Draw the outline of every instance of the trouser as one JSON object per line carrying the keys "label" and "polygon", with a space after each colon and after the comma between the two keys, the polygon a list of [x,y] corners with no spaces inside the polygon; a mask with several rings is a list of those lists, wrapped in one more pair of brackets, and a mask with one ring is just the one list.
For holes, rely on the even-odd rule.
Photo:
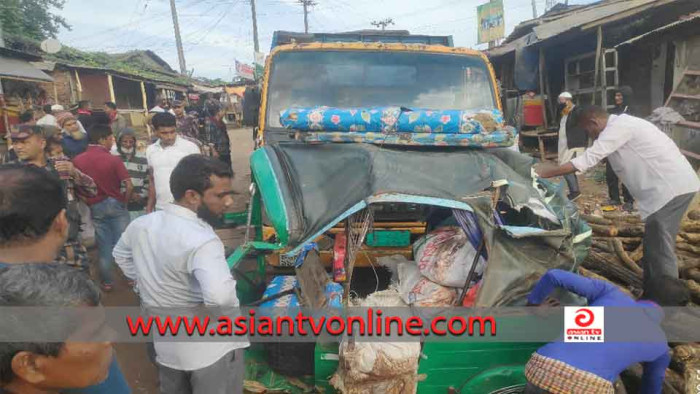
{"label": "trouser", "polygon": [[159,365],[160,388],[161,393],[166,394],[238,394],[243,392],[243,383],[245,367],[244,359],[245,349],[237,349],[228,353],[212,365],[198,370],[190,371],[183,371],[173,369]]}
{"label": "trouser", "polygon": [[677,258],[675,254],[676,238],[680,228],[680,223],[696,193],[690,193],[676,197],[646,219],[645,224],[645,231],[643,239],[643,260],[644,282],[645,288],[650,279],[664,275],[674,278],[678,278]]}
{"label": "trouser", "polygon": [[95,236],[98,249],[99,262],[98,267],[101,281],[106,284],[112,284],[112,272],[113,262],[112,251],[130,221],[129,213],[123,204],[114,198],[108,198],[91,206],[91,213],[95,229]]}
{"label": "trouser", "polygon": [[568,174],[564,176],[564,178],[568,186],[570,194],[571,193],[576,193],[580,192],[578,181],[576,175],[572,173],[573,174]]}
{"label": "trouser", "polygon": [[[619,179],[616,174],[613,170],[611,165],[609,161],[606,161],[606,181],[608,189],[609,195],[610,200],[620,202]],[[622,184],[622,191],[625,203],[633,203],[634,199],[624,184]]]}

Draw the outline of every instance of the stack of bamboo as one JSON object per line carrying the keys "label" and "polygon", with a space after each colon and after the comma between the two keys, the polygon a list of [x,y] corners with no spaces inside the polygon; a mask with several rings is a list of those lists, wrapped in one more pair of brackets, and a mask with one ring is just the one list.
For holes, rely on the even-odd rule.
{"label": "stack of bamboo", "polygon": [[[580,273],[585,276],[607,281],[617,286],[623,291],[635,297],[641,295],[643,271],[642,267],[644,226],[639,216],[615,212],[606,213],[596,215],[582,215],[592,229],[594,234],[592,247],[589,255],[580,268]],[[700,304],[700,209],[690,212],[681,224],[681,230],[676,241],[679,275],[689,289],[693,304]],[[667,370],[664,393],[697,394],[697,386],[700,382],[696,371],[700,371],[700,344],[692,343],[673,346],[671,368]],[[625,376],[640,383],[642,372],[640,365],[626,371]]]}

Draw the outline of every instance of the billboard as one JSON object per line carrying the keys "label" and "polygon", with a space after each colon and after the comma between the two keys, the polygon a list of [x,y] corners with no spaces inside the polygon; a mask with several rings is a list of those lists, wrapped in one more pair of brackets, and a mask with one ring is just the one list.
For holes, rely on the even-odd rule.
{"label": "billboard", "polygon": [[236,72],[240,77],[252,80],[256,79],[255,78],[255,68],[247,64],[242,63],[238,61],[235,61]]}
{"label": "billboard", "polygon": [[490,2],[481,5],[477,7],[478,23],[478,42],[479,44],[491,42],[504,37],[505,31],[503,0],[491,0]]}

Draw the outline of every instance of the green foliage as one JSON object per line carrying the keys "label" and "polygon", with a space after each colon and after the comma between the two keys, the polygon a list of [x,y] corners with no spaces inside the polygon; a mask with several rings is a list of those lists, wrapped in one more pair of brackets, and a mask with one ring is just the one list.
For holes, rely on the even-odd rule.
{"label": "green foliage", "polygon": [[3,32],[21,36],[37,40],[42,40],[48,38],[55,38],[60,28],[71,29],[64,18],[54,13],[53,9],[61,10],[64,6],[65,0],[2,0],[0,3],[0,18],[2,25]]}

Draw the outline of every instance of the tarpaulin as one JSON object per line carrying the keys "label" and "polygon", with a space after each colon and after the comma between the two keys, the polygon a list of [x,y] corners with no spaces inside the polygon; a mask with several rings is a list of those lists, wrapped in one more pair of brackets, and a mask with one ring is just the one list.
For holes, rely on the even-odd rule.
{"label": "tarpaulin", "polygon": [[[283,244],[299,248],[350,215],[377,202],[406,202],[473,211],[485,237],[489,260],[476,306],[510,305],[523,301],[532,284],[549,268],[560,268],[570,270],[585,257],[591,241],[589,228],[579,218],[575,206],[564,197],[560,189],[552,183],[534,180],[530,175],[533,158],[507,150],[406,150],[357,144],[340,145],[330,144],[313,145],[290,143],[264,147],[255,151],[251,159],[251,167],[265,205],[267,216]],[[503,218],[508,226],[504,228],[494,223],[490,192],[484,192],[495,181],[506,180],[508,184],[502,198],[517,214],[517,219],[507,215]]]}

